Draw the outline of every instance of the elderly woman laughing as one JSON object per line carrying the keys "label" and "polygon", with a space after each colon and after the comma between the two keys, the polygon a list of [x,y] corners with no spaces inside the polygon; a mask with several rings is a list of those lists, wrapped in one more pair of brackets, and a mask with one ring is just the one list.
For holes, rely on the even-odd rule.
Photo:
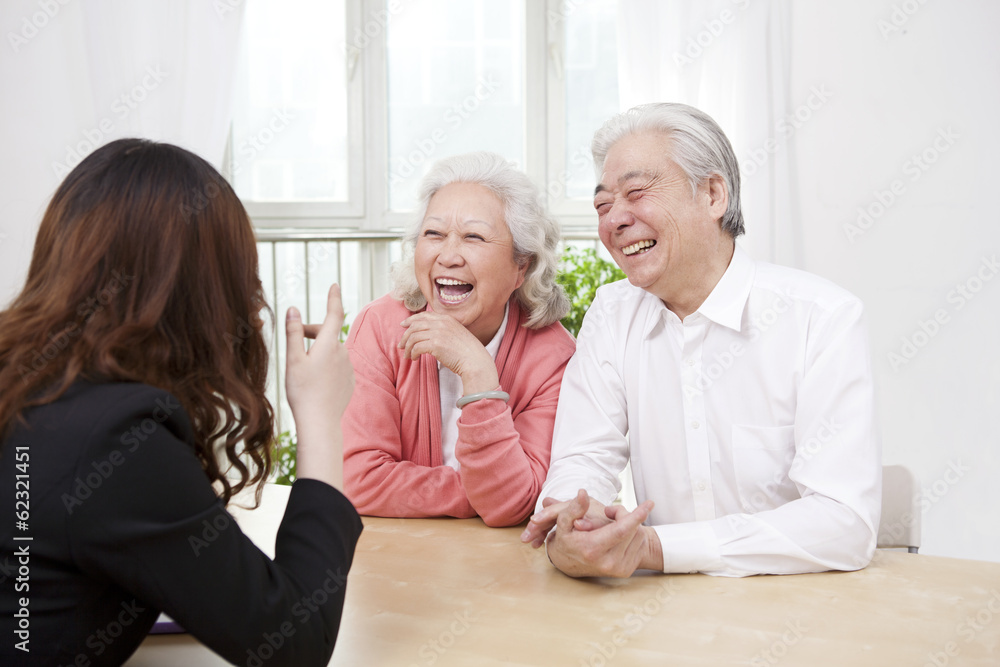
{"label": "elderly woman laughing", "polygon": [[576,343],[559,322],[569,305],[555,279],[559,229],[538,204],[538,192],[527,177],[497,155],[477,152],[442,160],[434,166],[420,188],[424,210],[404,238],[404,260],[393,267],[394,292],[372,303],[359,314],[346,341],[356,373],[356,388],[343,418],[345,491],[361,514],[401,517],[481,517],[490,526],[515,525],[530,515],[548,470],[554,418],[562,375]]}

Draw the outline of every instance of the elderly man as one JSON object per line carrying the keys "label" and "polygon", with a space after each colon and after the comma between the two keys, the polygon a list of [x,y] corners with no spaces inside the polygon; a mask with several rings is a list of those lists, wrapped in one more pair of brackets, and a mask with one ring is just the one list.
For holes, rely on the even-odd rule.
{"label": "elderly man", "polygon": [[[592,146],[599,179],[594,198],[601,240],[628,278],[600,288],[580,331],[577,350],[564,375],[555,426],[552,460],[539,504],[521,539],[546,548],[552,564],[571,576],[629,576],[637,569],[734,576],[862,569],[875,549],[881,494],[880,446],[874,422],[872,370],[860,300],[817,275],[752,260],[734,241],[743,231],[737,159],[721,128],[703,112],[681,104],[651,104],[634,108],[609,120],[596,134]],[[612,503],[620,489],[619,475],[630,460],[639,507],[633,512]]]}

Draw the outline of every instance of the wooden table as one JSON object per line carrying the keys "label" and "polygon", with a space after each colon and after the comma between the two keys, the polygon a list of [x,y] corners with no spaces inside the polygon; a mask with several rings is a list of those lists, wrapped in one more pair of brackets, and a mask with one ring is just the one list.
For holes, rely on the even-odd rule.
{"label": "wooden table", "polygon": [[[577,580],[562,575],[549,564],[544,554],[518,542],[520,528],[490,529],[479,520],[364,518],[365,528],[349,578],[344,620],[331,665],[375,667],[526,665],[553,666],[722,665],[893,666],[1000,665],[1000,564],[881,551],[869,567],[858,572],[756,577],[736,579],[694,575],[638,575],[626,580],[597,579]],[[149,637],[128,665],[220,665],[224,662],[187,635]]]}

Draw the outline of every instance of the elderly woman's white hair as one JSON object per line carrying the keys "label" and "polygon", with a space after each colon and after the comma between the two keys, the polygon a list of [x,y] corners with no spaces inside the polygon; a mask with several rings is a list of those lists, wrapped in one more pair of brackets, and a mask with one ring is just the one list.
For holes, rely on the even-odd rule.
{"label": "elderly woman's white hair", "polygon": [[487,152],[476,152],[442,159],[434,165],[421,184],[420,195],[422,204],[420,213],[408,227],[403,238],[403,259],[392,266],[393,296],[402,300],[409,310],[418,311],[427,304],[419,288],[414,269],[414,251],[418,235],[431,198],[442,187],[455,182],[480,184],[493,192],[502,203],[505,221],[513,238],[514,262],[519,265],[529,264],[523,283],[514,293],[519,303],[526,312],[525,326],[534,329],[542,328],[560,319],[568,312],[569,304],[561,286],[555,282],[560,234],[558,223],[546,214],[540,203],[538,190],[528,177],[499,155]]}
{"label": "elderly woman's white hair", "polygon": [[740,201],[740,178],[739,165],[729,140],[714,119],[695,107],[678,103],[650,103],[636,106],[611,118],[595,133],[592,144],[592,151],[597,174],[599,179],[608,152],[614,144],[626,136],[647,131],[655,131],[667,134],[671,138],[670,158],[685,172],[694,194],[701,182],[713,174],[719,174],[725,183],[729,200],[721,223],[722,229],[735,238],[744,233],[744,222]]}

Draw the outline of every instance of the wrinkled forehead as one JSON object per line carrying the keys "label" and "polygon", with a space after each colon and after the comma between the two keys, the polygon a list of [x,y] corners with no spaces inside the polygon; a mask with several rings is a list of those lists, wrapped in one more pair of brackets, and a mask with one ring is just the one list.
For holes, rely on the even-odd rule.
{"label": "wrinkled forehead", "polygon": [[611,146],[605,158],[594,192],[594,197],[634,179],[649,180],[684,172],[672,156],[672,142],[669,134],[658,131],[646,131],[625,135]]}
{"label": "wrinkled forehead", "polygon": [[604,156],[604,161],[600,168],[606,169],[609,162],[619,162],[623,159],[632,160],[640,159],[645,160],[661,160],[665,158],[669,158],[673,151],[674,145],[673,134],[664,130],[650,129],[642,129],[622,135],[611,144]]}
{"label": "wrinkled forehead", "polygon": [[413,229],[418,233],[429,224],[467,226],[493,230],[498,233],[508,230],[505,218],[506,210],[500,197],[491,189],[478,183],[457,181],[443,186],[430,195],[419,219],[415,220]]}
{"label": "wrinkled forehead", "polygon": [[606,179],[602,178],[602,182],[595,187],[594,195],[595,197],[602,192],[609,191],[612,185],[621,185],[634,179],[647,180],[652,180],[657,178],[662,174],[662,170],[657,170],[645,168],[638,168],[626,172],[617,177],[613,182],[604,183]]}

